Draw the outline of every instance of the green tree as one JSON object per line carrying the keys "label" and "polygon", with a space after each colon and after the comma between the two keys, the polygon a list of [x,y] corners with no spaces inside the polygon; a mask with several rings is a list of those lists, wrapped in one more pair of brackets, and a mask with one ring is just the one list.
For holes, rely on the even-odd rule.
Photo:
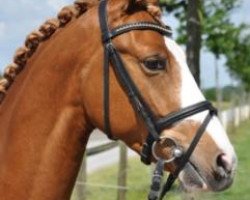
{"label": "green tree", "polygon": [[[233,40],[233,46],[227,53],[227,65],[233,75],[240,79],[244,86],[249,92],[250,90],[250,41],[250,33],[243,32],[241,35],[237,35]],[[246,30],[246,27],[242,27],[245,28]]]}

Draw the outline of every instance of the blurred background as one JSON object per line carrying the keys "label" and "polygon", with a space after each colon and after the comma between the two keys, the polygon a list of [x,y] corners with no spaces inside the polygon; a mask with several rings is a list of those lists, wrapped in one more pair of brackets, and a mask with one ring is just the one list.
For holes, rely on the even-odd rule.
{"label": "blurred background", "polygon": [[[250,155],[249,151],[250,139],[250,27],[250,0],[161,0],[160,5],[162,9],[164,22],[174,30],[173,38],[185,49],[187,56],[187,61],[191,71],[206,97],[216,105],[219,110],[219,115],[223,124],[230,134],[231,139],[235,146],[238,155],[239,163],[236,180],[232,188],[225,192],[214,194],[196,194],[192,195],[182,194],[177,183],[168,198],[173,200],[182,199],[222,199],[233,200],[237,199],[246,200],[250,199],[250,179]],[[72,200],[114,200],[129,200],[146,199],[150,183],[153,168],[145,166],[139,162],[139,157],[119,142],[111,142],[97,129],[89,141],[88,147],[72,198]],[[42,1],[28,0],[22,0],[8,1],[0,0],[0,74],[2,74],[6,65],[11,62],[15,50],[22,45],[26,36],[32,31],[38,27],[47,19],[55,16],[62,7],[74,2],[70,0],[46,0]]]}

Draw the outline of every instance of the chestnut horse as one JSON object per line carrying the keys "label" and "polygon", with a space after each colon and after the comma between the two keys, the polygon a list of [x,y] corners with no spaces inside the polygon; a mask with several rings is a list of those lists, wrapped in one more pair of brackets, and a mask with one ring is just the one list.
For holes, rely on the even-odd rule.
{"label": "chestnut horse", "polygon": [[[99,0],[77,0],[74,5],[63,8],[56,19],[47,20],[38,30],[28,35],[24,46],[17,50],[12,64],[6,68],[3,79],[0,84],[0,195],[2,200],[65,200],[70,198],[72,190],[90,134],[96,127],[104,131],[103,108],[103,71],[104,55],[98,12]],[[147,104],[157,116],[162,116],[188,106],[205,100],[194,81],[186,64],[184,53],[178,45],[171,39],[151,30],[135,30],[121,35],[113,40],[115,46],[125,64],[126,68]],[[189,162],[179,175],[180,181],[187,190],[200,190],[219,191],[228,188],[232,183],[236,166],[236,156],[227,136],[217,117],[213,117],[191,157]],[[110,67],[110,121],[112,136],[125,142],[129,147],[141,154],[143,144],[148,134],[144,123],[134,110],[113,69]],[[133,22],[139,22],[143,21],[159,23],[160,14],[157,0],[108,0],[108,23],[110,27],[115,27]],[[186,151],[197,130],[202,123],[206,112],[202,112],[172,125],[161,132],[163,138],[169,137]],[[166,159],[170,158],[164,141],[161,140],[159,154]],[[167,164],[166,169],[172,172],[175,167],[175,163]]]}

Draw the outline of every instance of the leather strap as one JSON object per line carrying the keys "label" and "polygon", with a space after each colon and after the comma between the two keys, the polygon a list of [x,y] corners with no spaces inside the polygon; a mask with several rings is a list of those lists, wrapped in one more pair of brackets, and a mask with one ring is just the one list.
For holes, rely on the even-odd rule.
{"label": "leather strap", "polygon": [[145,102],[143,100],[137,88],[124,67],[124,65],[121,58],[113,46],[112,47],[112,55],[110,59],[112,66],[114,69],[120,83],[124,89],[129,98],[134,109],[144,121],[146,126],[148,130],[152,135],[157,142],[159,139],[159,135],[156,129],[154,121],[154,117],[152,112]]}
{"label": "leather strap", "polygon": [[[109,1],[105,0],[101,0],[99,6],[99,17],[100,27],[102,35],[102,41],[104,44],[107,43],[111,42],[110,32],[109,29],[108,25],[107,10],[107,2]],[[107,39],[108,38],[110,39]]]}
{"label": "leather strap", "polygon": [[104,67],[103,86],[103,101],[104,109],[103,113],[104,121],[104,130],[107,135],[109,139],[113,139],[114,141],[114,138],[111,132],[110,121],[110,93],[109,89],[110,79],[110,75],[109,64],[110,54],[108,50],[108,45],[110,44],[106,44],[104,50]]}
{"label": "leather strap", "polygon": [[213,107],[211,103],[207,101],[204,101],[184,108],[180,110],[169,114],[163,118],[159,119],[157,122],[157,127],[159,131],[163,130],[163,129],[167,128],[175,123],[191,116],[207,110],[208,110],[212,111],[216,113],[216,109]]}
{"label": "leather strap", "polygon": [[[103,79],[103,102],[104,108],[103,112],[104,124],[104,131],[108,137],[108,138],[113,139],[114,139],[112,133],[111,134],[110,119],[110,103],[109,84],[110,83],[109,78],[110,73],[109,66],[110,54],[109,49],[109,45],[111,45],[111,40],[106,40],[104,44],[104,60]],[[104,43],[104,38],[106,38],[109,33],[109,29],[107,23],[107,12],[106,14],[107,1],[102,1],[104,0],[100,1],[99,10],[99,16],[100,26],[102,34],[102,39]]]}

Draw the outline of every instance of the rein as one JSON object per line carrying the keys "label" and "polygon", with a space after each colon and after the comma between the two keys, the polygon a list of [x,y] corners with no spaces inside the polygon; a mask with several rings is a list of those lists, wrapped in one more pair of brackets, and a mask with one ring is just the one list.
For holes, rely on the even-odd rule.
{"label": "rein", "polygon": [[154,151],[153,144],[162,140],[161,139],[160,135],[163,130],[184,119],[191,116],[204,111],[209,111],[203,122],[197,131],[189,147],[186,152],[180,152],[180,150],[176,149],[173,155],[176,158],[177,168],[174,172],[170,174],[160,194],[161,184],[161,180],[163,173],[165,162],[159,158],[152,180],[151,190],[148,197],[149,200],[153,200],[162,199],[169,190],[177,178],[179,174],[188,162],[190,157],[202,136],[206,128],[213,116],[217,114],[217,111],[210,102],[204,101],[179,110],[179,111],[171,113],[161,118],[157,118],[143,99],[141,94],[127,71],[120,55],[113,44],[112,39],[128,32],[135,30],[150,30],[155,31],[167,37],[171,37],[172,31],[168,26],[164,26],[158,23],[146,22],[137,22],[123,25],[110,30],[108,25],[107,6],[107,0],[101,0],[99,7],[99,15],[100,27],[102,34],[102,41],[104,49],[104,78],[103,87],[104,119],[104,131],[110,139],[114,139],[111,132],[110,121],[110,114],[109,109],[110,105],[109,82],[109,71],[110,63],[113,68],[119,82],[125,91],[135,111],[143,120],[148,132],[148,135],[143,147],[141,154],[141,161],[147,165],[151,164],[152,151]]}

